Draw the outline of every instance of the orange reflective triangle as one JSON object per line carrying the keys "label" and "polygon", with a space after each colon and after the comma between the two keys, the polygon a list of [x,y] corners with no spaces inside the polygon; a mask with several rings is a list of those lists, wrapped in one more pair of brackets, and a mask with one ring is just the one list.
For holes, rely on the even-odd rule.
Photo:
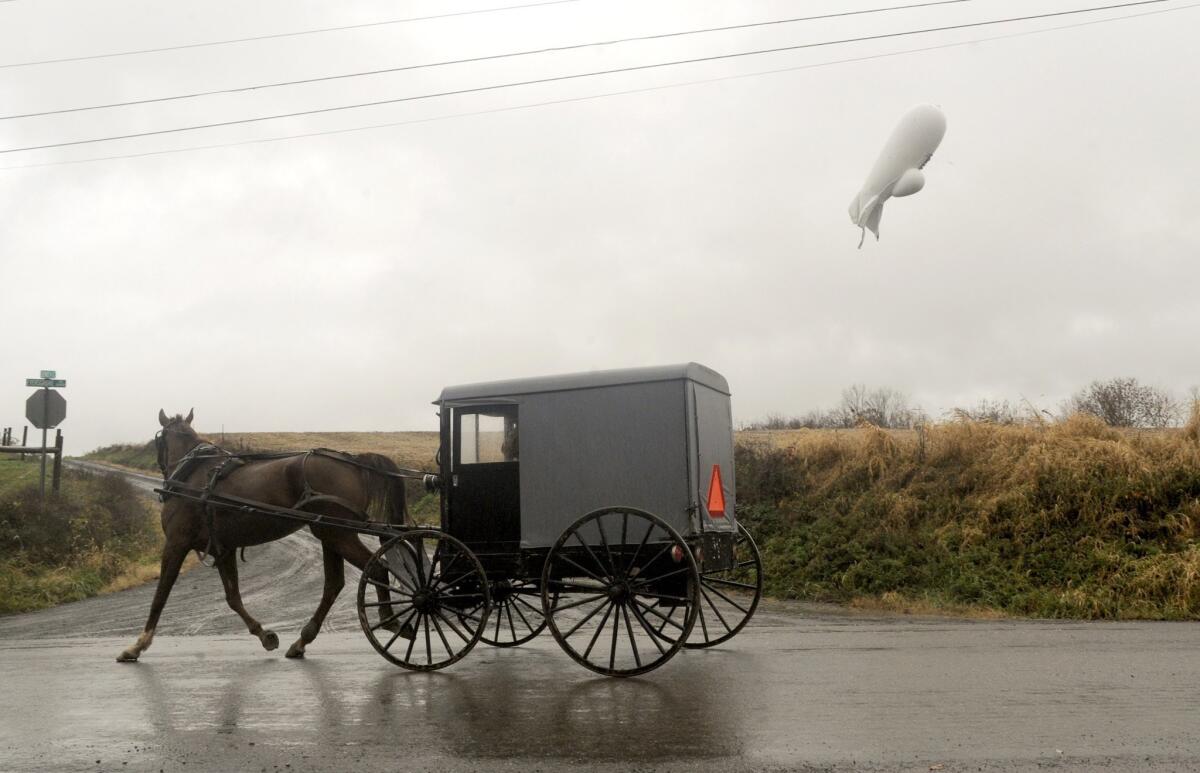
{"label": "orange reflective triangle", "polygon": [[722,518],[726,517],[725,510],[725,501],[719,465],[714,464],[713,467],[707,501],[707,508],[710,518]]}

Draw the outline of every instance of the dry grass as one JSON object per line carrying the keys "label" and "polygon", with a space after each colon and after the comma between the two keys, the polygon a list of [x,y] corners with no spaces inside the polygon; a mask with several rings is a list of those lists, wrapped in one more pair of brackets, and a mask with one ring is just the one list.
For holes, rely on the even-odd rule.
{"label": "dry grass", "polygon": [[258,432],[254,433],[225,433],[223,443],[219,436],[210,436],[212,440],[231,448],[241,447],[264,451],[306,450],[321,447],[356,453],[378,453],[389,457],[402,466],[418,468],[432,468],[439,441],[438,432],[276,432],[272,433]]}
{"label": "dry grass", "polygon": [[763,532],[772,590],[784,596],[846,601],[858,597],[935,603],[1047,616],[1200,619],[1200,417],[1183,430],[1145,432],[1113,430],[1092,417],[1077,416],[1063,422],[1019,427],[956,421],[898,433],[873,428],[839,431],[750,432],[739,436],[738,485],[744,520]]}
{"label": "dry grass", "polygon": [[849,606],[855,610],[919,616],[945,616],[978,619],[1003,619],[1013,617],[1005,611],[989,607],[951,603],[936,599],[911,597],[895,591],[889,591],[877,596],[859,596],[850,600]]}
{"label": "dry grass", "polygon": [[1200,401],[1197,401],[1193,404],[1190,417],[1183,430],[1183,436],[1189,441],[1196,444],[1200,444]]}
{"label": "dry grass", "polygon": [[[122,572],[111,580],[99,591],[100,595],[118,592],[143,585],[149,582],[157,581],[160,575],[161,560],[150,554],[140,561],[130,565]],[[194,552],[187,555],[181,569],[181,573],[186,573],[200,564],[199,558]]]}

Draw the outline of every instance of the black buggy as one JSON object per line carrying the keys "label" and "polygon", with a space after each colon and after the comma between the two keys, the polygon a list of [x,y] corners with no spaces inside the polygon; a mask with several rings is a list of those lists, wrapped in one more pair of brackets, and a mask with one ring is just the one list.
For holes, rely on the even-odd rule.
{"label": "black buggy", "polygon": [[434,670],[458,661],[480,641],[507,648],[528,642],[547,628],[567,654],[587,668],[606,675],[629,676],[656,669],[684,647],[708,647],[727,641],[741,630],[756,610],[762,591],[762,566],[757,546],[735,519],[733,438],[729,390],[726,379],[702,365],[692,364],[595,372],[447,387],[436,402],[440,417],[439,474],[427,476],[426,486],[441,493],[441,529],[406,529],[386,539],[370,561],[387,569],[389,602],[375,600],[380,572],[365,571],[359,584],[358,613],[367,638],[386,659],[406,668]]}

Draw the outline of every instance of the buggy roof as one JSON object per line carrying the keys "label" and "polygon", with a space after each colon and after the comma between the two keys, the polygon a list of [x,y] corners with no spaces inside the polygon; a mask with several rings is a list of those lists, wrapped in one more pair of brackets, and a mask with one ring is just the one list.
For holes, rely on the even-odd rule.
{"label": "buggy roof", "polygon": [[715,371],[697,363],[689,363],[637,368],[605,370],[459,385],[444,388],[435,404],[462,400],[507,397],[539,393],[556,392],[623,385],[688,379],[727,395],[731,394],[726,379]]}

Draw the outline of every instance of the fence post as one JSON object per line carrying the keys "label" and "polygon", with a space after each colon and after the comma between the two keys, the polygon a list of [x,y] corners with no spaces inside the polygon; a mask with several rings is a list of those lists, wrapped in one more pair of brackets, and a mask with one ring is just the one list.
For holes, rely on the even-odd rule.
{"label": "fence post", "polygon": [[[23,426],[22,443],[22,447],[27,447],[27,443],[28,425]],[[25,455],[23,452],[21,455],[21,460],[24,461],[25,459]]]}
{"label": "fence post", "polygon": [[56,430],[55,452],[54,450],[55,457],[53,466],[52,481],[52,490],[57,493],[60,489],[61,472],[62,462],[63,438],[61,429]]}

